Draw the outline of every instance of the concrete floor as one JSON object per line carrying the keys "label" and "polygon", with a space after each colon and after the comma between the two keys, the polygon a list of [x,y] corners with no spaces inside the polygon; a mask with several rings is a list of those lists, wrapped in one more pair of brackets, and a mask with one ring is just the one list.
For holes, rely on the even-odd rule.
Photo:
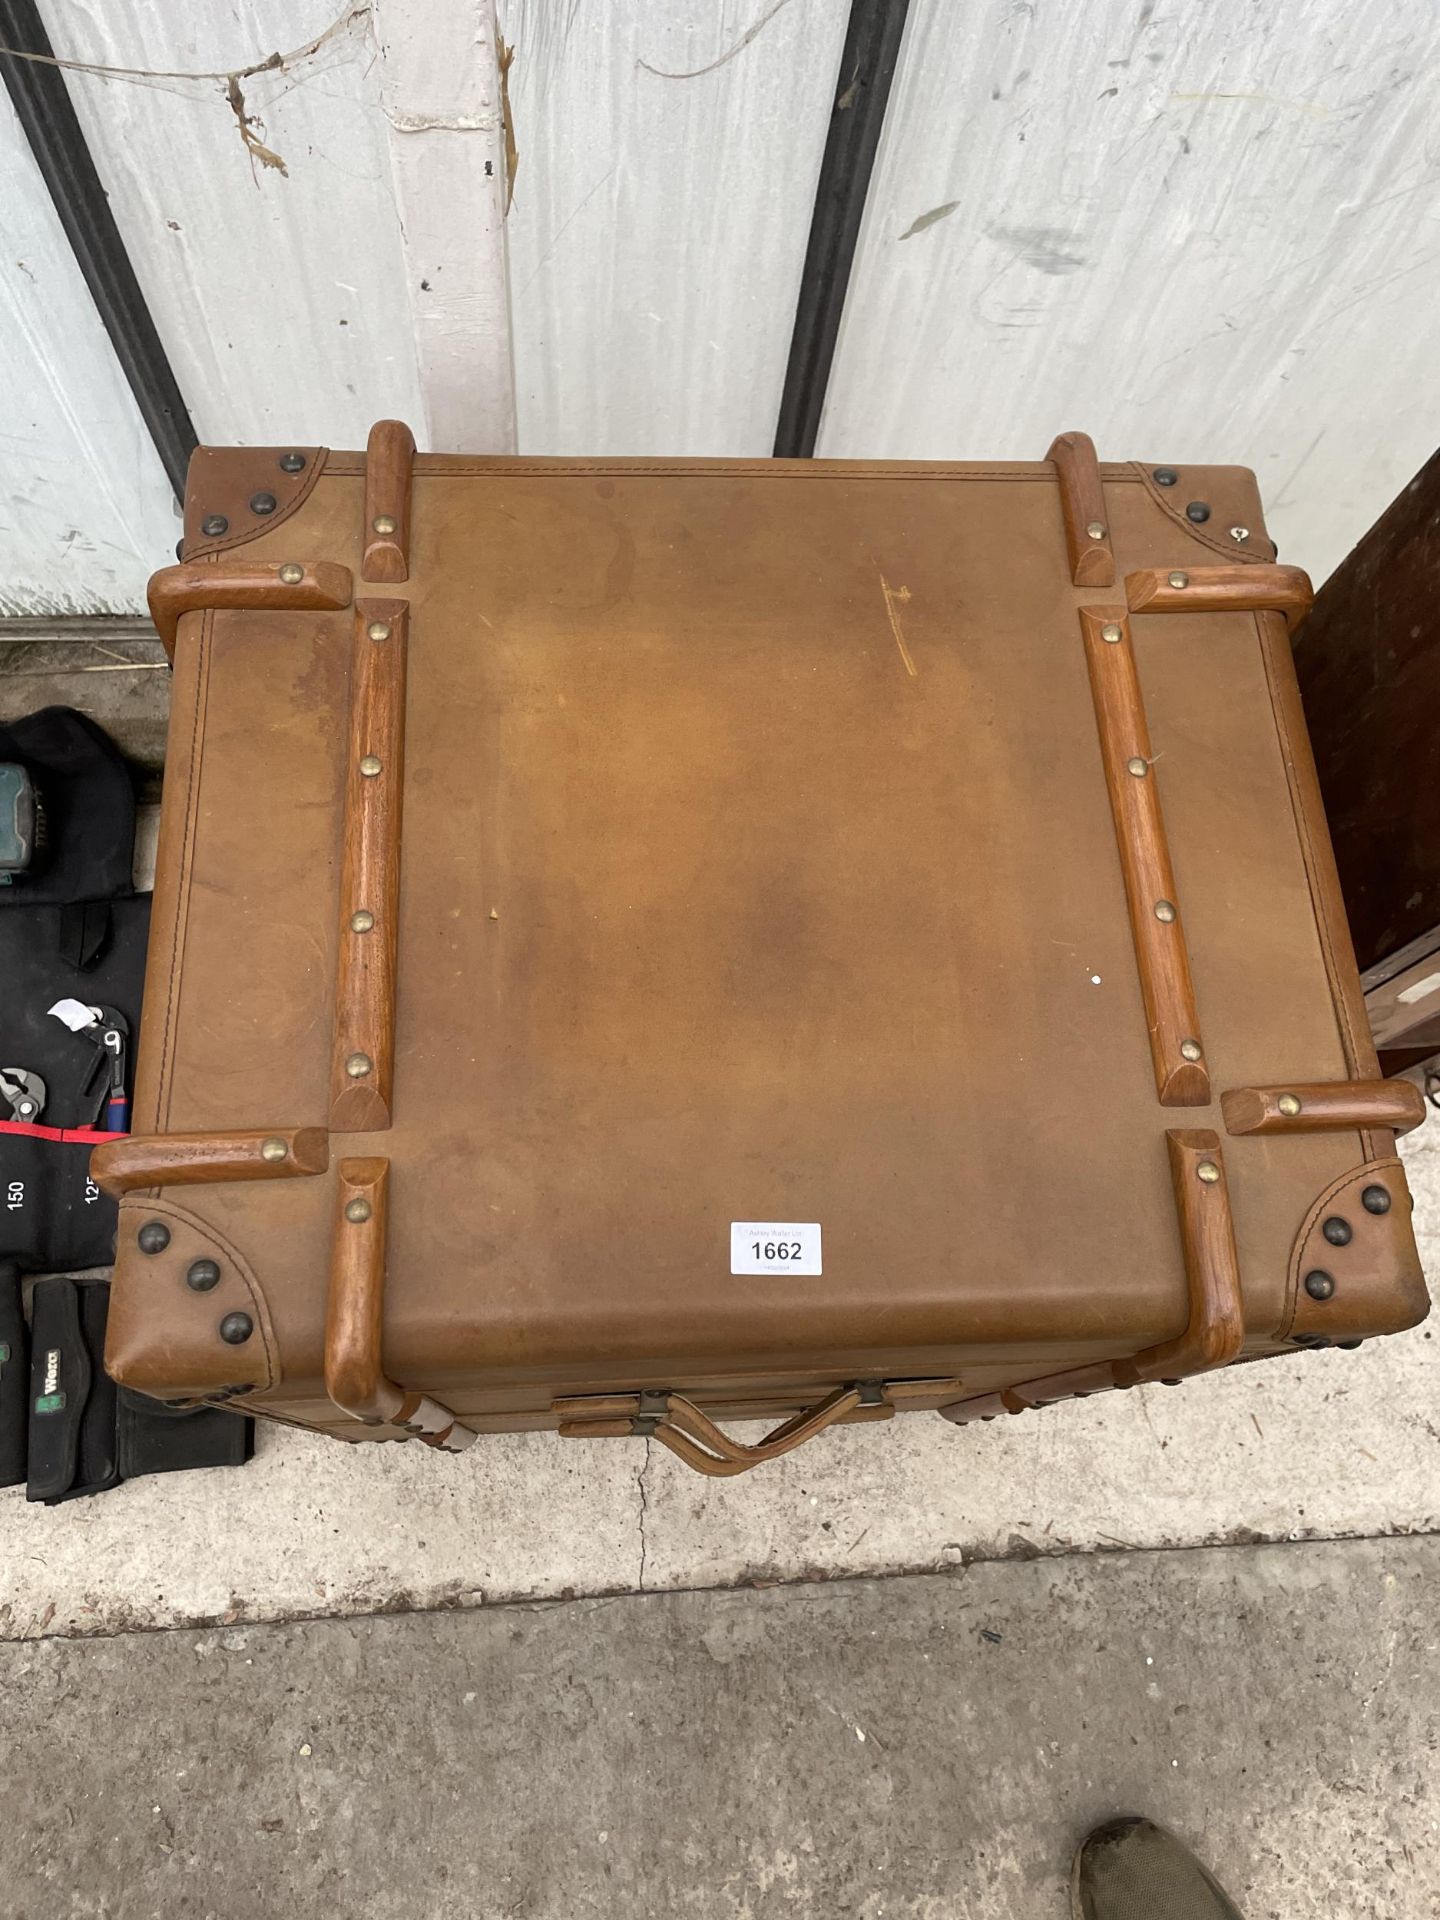
{"label": "concrete floor", "polygon": [[[965,1431],[924,1416],[839,1432],[741,1482],[700,1481],[661,1449],[526,1435],[485,1442],[455,1460],[414,1447],[348,1447],[270,1428],[246,1469],[148,1480],[51,1512],[0,1492],[0,1728],[10,1818],[0,1826],[5,1913],[239,1917],[615,1914],[945,1916],[1061,1919],[1068,1850],[1087,1823],[1125,1807],[1146,1809],[1202,1844],[1253,1920],[1335,1913],[1428,1920],[1440,1911],[1440,1687],[1434,1657],[1440,1548],[1440,1346],[1428,1328],[1354,1352],[1302,1355],[1171,1390],[1143,1389]],[[136,641],[74,663],[0,651],[0,712],[59,696],[99,713],[148,758],[164,681]],[[1440,1276],[1440,1119],[1404,1143],[1427,1271]]]}
{"label": "concrete floor", "polygon": [[9,1914],[380,1920],[555,1920],[693,1914],[705,1920],[906,1916],[935,1920],[1063,1920],[1069,1853],[1090,1823],[1141,1807],[1200,1846],[1252,1920],[1419,1920],[1440,1910],[1440,1705],[1434,1675],[1440,1542],[1418,1539],[1096,1556],[984,1565],[949,1574],[748,1592],[714,1592],[0,1647],[7,1815],[0,1827],[0,1866]]}

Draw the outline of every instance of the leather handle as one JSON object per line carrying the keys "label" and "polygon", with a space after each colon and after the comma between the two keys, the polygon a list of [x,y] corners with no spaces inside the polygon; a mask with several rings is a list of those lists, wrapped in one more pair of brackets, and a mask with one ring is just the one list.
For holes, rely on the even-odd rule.
{"label": "leather handle", "polygon": [[[650,1434],[694,1470],[711,1477],[733,1477],[794,1450],[840,1420],[862,1408],[869,1419],[893,1418],[894,1407],[883,1399],[865,1397],[884,1390],[856,1385],[839,1389],[776,1428],[762,1441],[749,1446],[732,1439],[692,1402],[677,1394],[611,1396],[596,1400],[576,1399],[554,1403],[561,1416],[559,1432],[565,1438],[617,1437],[628,1434]],[[644,1411],[644,1402],[658,1402],[662,1410],[655,1414]]]}

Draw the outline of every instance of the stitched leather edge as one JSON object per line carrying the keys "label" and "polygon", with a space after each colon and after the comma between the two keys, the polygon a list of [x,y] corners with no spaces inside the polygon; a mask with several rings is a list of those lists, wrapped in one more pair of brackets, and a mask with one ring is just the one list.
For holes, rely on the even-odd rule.
{"label": "stitched leather edge", "polygon": [[[269,533],[292,517],[305,503],[327,466],[330,450],[322,447],[311,450],[307,473],[290,499],[273,513],[262,518],[256,515],[252,524],[218,539],[185,544],[182,557],[186,561],[202,560],[250,542]],[[362,457],[359,471],[364,471]]]}
{"label": "stitched leather edge", "polygon": [[156,1087],[156,1132],[166,1132],[170,1117],[172,1088],[170,1076],[177,1015],[179,982],[188,919],[205,729],[202,723],[207,710],[212,647],[213,610],[205,609],[202,616],[202,627],[196,650],[195,692],[184,804],[186,811],[175,897],[175,913],[170,942],[170,958],[165,971],[165,993],[161,1051]]}
{"label": "stitched leather edge", "polygon": [[1169,496],[1171,490],[1163,489],[1153,481],[1151,470],[1136,462],[1134,477],[1140,481],[1155,504],[1191,539],[1204,545],[1229,560],[1255,564],[1269,564],[1275,561],[1277,550],[1267,531],[1262,534],[1261,547],[1240,547],[1206,531],[1205,527],[1190,521]]}
{"label": "stitched leather edge", "polygon": [[252,1390],[259,1392],[272,1390],[283,1377],[279,1365],[277,1343],[264,1294],[249,1263],[229,1239],[211,1223],[169,1199],[153,1199],[141,1194],[127,1195],[121,1207],[122,1222],[129,1214],[142,1213],[146,1219],[168,1220],[191,1231],[223,1255],[244,1287],[253,1305],[265,1360],[265,1379]]}
{"label": "stitched leather edge", "polygon": [[[727,460],[628,461],[621,459],[568,460],[499,455],[440,466],[431,463],[451,456],[416,454],[414,475],[432,479],[493,474],[584,477],[605,475],[720,478],[734,476],[794,479],[972,480],[1042,483],[1054,487],[1054,468],[1047,463],[1015,463],[1004,467],[935,463],[841,461]],[[360,477],[365,473],[364,455],[328,452],[326,470],[332,477]],[[1101,463],[1100,473],[1105,484],[1134,484],[1144,473],[1131,463]]]}
{"label": "stitched leather edge", "polygon": [[1400,1173],[1402,1186],[1406,1185],[1403,1165],[1397,1156],[1367,1160],[1333,1180],[1320,1194],[1307,1212],[1293,1240],[1287,1276],[1285,1310],[1281,1324],[1274,1338],[1287,1340],[1294,1325],[1298,1304],[1301,1267],[1306,1246],[1321,1215],[1332,1207],[1338,1195],[1362,1180],[1372,1180],[1377,1173],[1392,1171]]}

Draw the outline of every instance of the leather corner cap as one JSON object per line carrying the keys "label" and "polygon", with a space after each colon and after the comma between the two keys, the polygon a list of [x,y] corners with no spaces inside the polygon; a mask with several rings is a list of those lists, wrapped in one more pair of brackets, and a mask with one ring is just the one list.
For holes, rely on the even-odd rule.
{"label": "leather corner cap", "polygon": [[1403,1331],[1425,1319],[1430,1305],[1412,1227],[1412,1202],[1399,1159],[1367,1162],[1324,1190],[1309,1209],[1295,1239],[1288,1277],[1289,1318],[1280,1335],[1294,1340],[1352,1340]]}
{"label": "leather corner cap", "polygon": [[264,1296],[247,1262],[225,1238],[170,1199],[134,1195],[121,1202],[105,1359],[107,1373],[118,1383],[161,1398],[192,1398],[239,1387],[265,1391],[278,1381],[277,1345]]}
{"label": "leather corner cap", "polygon": [[314,447],[216,448],[201,446],[193,452],[188,470],[181,558],[191,560],[222,552],[258,537],[280,525],[301,506],[325,468],[328,450]]}
{"label": "leather corner cap", "polygon": [[[1231,466],[1136,465],[1135,469],[1144,483],[1150,498],[1189,539],[1231,560],[1274,563],[1278,550],[1266,531],[1257,480],[1251,469]],[[1206,510],[1202,519],[1191,518],[1191,508]],[[1175,475],[1167,484],[1157,480],[1156,475]],[[1183,556],[1177,548],[1176,561]]]}

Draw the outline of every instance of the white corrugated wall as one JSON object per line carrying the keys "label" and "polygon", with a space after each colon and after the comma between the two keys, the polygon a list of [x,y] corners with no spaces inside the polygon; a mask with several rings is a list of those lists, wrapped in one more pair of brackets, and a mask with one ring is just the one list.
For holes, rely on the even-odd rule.
{"label": "white corrugated wall", "polygon": [[[124,74],[71,71],[69,88],[149,305],[202,440],[359,444],[375,416],[407,417],[425,445],[547,452],[767,454],[771,447],[820,158],[842,53],[847,0],[500,0],[517,171],[507,218],[505,110],[489,0],[386,0],[333,12],[334,0],[240,0],[222,12],[171,0],[47,0],[46,21],[58,55]],[[1341,0],[1226,0],[1160,13],[1151,0],[913,0],[820,433],[821,455],[1038,458],[1057,429],[1085,427],[1106,456],[1255,465],[1284,554],[1323,577],[1434,447],[1439,412],[1427,332],[1440,294],[1440,217],[1432,126],[1440,19],[1430,0],[1398,0],[1359,33]],[[0,421],[0,615],[135,611],[177,536],[171,496],[8,102],[0,97],[4,421]]]}

